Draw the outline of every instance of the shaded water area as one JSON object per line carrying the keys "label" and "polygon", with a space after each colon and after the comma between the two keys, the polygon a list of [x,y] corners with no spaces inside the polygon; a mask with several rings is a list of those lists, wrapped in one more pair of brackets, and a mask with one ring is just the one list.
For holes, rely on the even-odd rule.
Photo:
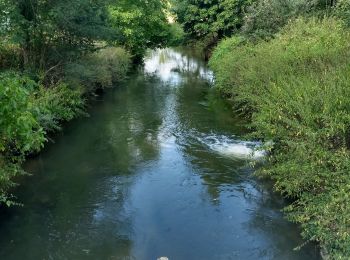
{"label": "shaded water area", "polygon": [[213,76],[204,63],[188,51],[167,49],[148,52],[144,69],[135,72],[122,86],[109,90],[91,105],[89,118],[82,118],[66,125],[63,131],[54,137],[55,143],[50,145],[37,157],[28,161],[25,166],[26,170],[33,175],[24,179],[16,194],[24,206],[7,210],[0,214],[0,259],[127,259],[154,260],[161,256],[167,256],[170,260],[209,259],[319,259],[318,248],[312,244],[305,245],[300,251],[292,250],[303,243],[298,227],[286,221],[280,211],[285,204],[278,196],[273,194],[270,187],[252,176],[252,169],[247,166],[247,161],[251,159],[247,154],[255,144],[238,141],[245,131],[245,123],[234,116],[230,107],[217,96],[211,85]]}

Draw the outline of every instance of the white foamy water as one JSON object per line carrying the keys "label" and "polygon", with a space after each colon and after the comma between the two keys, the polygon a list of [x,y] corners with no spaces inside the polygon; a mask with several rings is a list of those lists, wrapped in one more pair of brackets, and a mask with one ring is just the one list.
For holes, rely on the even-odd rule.
{"label": "white foamy water", "polygon": [[251,159],[256,160],[261,159],[266,156],[267,152],[264,150],[260,150],[263,143],[259,142],[252,142],[236,140],[223,136],[212,135],[202,138],[198,138],[198,140],[207,146],[213,151],[218,153],[224,156],[237,158],[244,159]]}

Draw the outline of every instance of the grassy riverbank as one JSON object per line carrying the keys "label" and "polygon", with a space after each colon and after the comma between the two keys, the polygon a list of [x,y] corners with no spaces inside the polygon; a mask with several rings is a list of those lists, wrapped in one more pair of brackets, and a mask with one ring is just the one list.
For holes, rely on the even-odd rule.
{"label": "grassy riverbank", "polygon": [[350,112],[350,40],[350,32],[340,20],[330,18],[320,19],[314,18],[308,19],[304,18],[291,22],[272,40],[252,42],[242,37],[233,37],[222,41],[215,51],[210,63],[215,73],[217,87],[228,97],[234,100],[235,108],[250,118],[254,138],[274,141],[274,147],[269,147],[271,154],[265,166],[257,172],[257,176],[268,177],[275,181],[275,189],[285,196],[295,201],[285,209],[289,219],[302,225],[304,239],[320,242],[332,259],[348,259],[350,255],[350,207],[346,206],[350,203],[350,142],[349,138]]}
{"label": "grassy riverbank", "polygon": [[286,1],[282,0],[229,1],[223,0],[195,4],[188,0],[181,0],[174,9],[190,40],[202,43],[210,50],[214,50],[210,64],[215,73],[217,87],[225,97],[233,101],[235,108],[251,121],[252,137],[268,141],[273,140],[274,147],[265,147],[271,151],[265,166],[257,172],[258,176],[267,177],[275,181],[275,189],[293,202],[285,210],[289,219],[302,225],[304,239],[319,242],[330,259],[350,259],[350,209],[347,205],[350,200],[349,162],[350,134],[350,94],[350,61],[350,2],[346,0],[329,1],[319,0]]}

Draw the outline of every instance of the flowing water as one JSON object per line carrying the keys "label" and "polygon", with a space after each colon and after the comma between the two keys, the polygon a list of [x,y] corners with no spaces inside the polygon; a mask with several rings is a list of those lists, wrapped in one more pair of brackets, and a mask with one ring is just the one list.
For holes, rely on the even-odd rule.
{"label": "flowing water", "polygon": [[24,178],[16,194],[24,206],[1,211],[0,216],[0,260],[15,259],[127,259],[154,260],[164,255],[171,260],[260,259],[319,259],[318,248],[312,244],[307,244],[299,251],[292,250],[303,243],[298,227],[286,221],[280,210],[285,204],[277,195],[272,194],[270,185],[257,180],[252,175],[248,162],[254,160],[261,160],[264,155],[263,150],[252,153],[259,143],[239,141],[245,131],[245,123],[233,115],[232,110],[215,93],[212,86],[213,74],[200,59],[195,58],[189,51],[166,49],[149,52],[143,69],[136,72],[123,85],[108,91],[94,102],[89,111],[90,117],[79,119],[66,125],[63,131],[53,138],[55,144],[50,144],[39,156],[26,162],[25,168],[33,176]]}

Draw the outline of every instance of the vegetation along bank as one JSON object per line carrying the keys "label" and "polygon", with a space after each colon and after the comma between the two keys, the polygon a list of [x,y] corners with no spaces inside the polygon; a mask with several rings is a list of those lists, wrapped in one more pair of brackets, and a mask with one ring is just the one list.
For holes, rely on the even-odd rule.
{"label": "vegetation along bank", "polygon": [[[198,1],[191,0],[169,1],[151,0],[147,1],[109,0],[61,0],[57,1],[35,0],[0,0],[0,203],[9,206],[17,202],[10,192],[14,185],[14,178],[23,173],[21,166],[27,156],[40,150],[47,141],[48,133],[58,130],[62,122],[70,120],[84,113],[85,101],[98,89],[113,86],[125,78],[132,62],[140,61],[146,49],[181,43],[184,29],[186,41],[202,49],[215,73],[217,87],[226,98],[233,100],[234,108],[250,120],[252,132],[249,136],[263,140],[273,140],[273,146],[265,147],[271,153],[265,165],[256,172],[258,176],[267,177],[275,181],[275,189],[293,202],[284,210],[289,219],[302,225],[304,239],[320,242],[325,256],[331,259],[348,259],[350,255],[350,195],[349,131],[350,119],[349,114],[350,2],[346,0],[224,0]],[[175,17],[179,24],[168,23]]]}
{"label": "vegetation along bank", "polygon": [[[208,49],[213,49],[212,42],[219,43],[214,49],[210,64],[215,73],[217,87],[226,98],[233,100],[233,109],[239,111],[250,120],[252,132],[250,137],[268,141],[273,139],[274,147],[266,147],[271,153],[264,167],[257,171],[257,176],[271,178],[275,183],[275,189],[293,202],[285,209],[286,217],[295,222],[301,224],[303,237],[309,241],[316,241],[321,244],[324,257],[331,259],[349,259],[350,253],[350,154],[349,128],[350,124],[350,28],[350,1],[286,1],[278,0],[256,1],[207,1],[200,4],[185,0],[181,2],[176,10],[189,38],[198,41]],[[235,11],[227,15],[228,10]]]}
{"label": "vegetation along bank", "polygon": [[17,203],[10,191],[15,185],[14,178],[23,173],[21,166],[27,156],[42,149],[48,138],[48,133],[59,130],[61,123],[70,120],[84,113],[85,101],[98,89],[114,86],[125,78],[133,61],[139,61],[147,48],[159,47],[178,41],[178,29],[169,23],[165,10],[168,8],[167,3],[158,0],[140,1],[88,0],[62,0],[56,1],[28,0],[0,0],[0,145],[0,204],[11,205]]}

